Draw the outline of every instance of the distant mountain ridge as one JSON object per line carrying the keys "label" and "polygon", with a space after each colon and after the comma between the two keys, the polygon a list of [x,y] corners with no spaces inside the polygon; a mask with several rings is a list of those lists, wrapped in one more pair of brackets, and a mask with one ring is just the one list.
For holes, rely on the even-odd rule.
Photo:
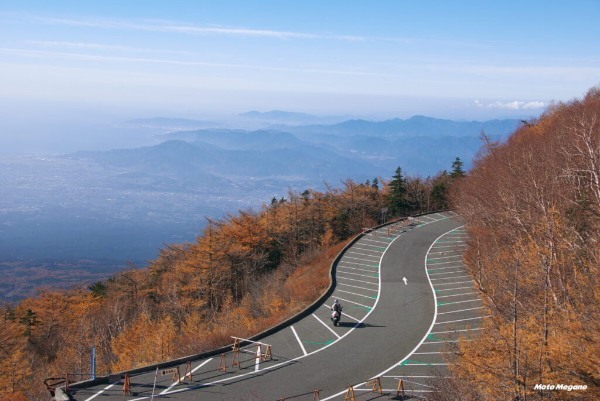
{"label": "distant mountain ridge", "polygon": [[[521,120],[461,121],[454,121],[421,116],[414,116],[407,120],[395,119],[382,121],[352,120],[329,125],[316,125],[294,126],[285,125],[275,126],[271,129],[247,130],[218,128],[176,132],[160,135],[160,140],[180,140],[195,144],[210,144],[225,150],[270,151],[285,149],[295,150],[304,152],[307,165],[311,165],[311,152],[327,152],[331,161],[351,158],[362,163],[363,172],[352,166],[345,171],[354,172],[353,177],[369,176],[374,171],[394,171],[397,166],[402,166],[403,170],[409,174],[430,175],[447,168],[455,157],[460,157],[465,163],[466,168],[470,167],[471,160],[481,146],[480,134],[484,131],[491,140],[503,140],[521,124]],[[267,163],[265,158],[254,160],[255,164]],[[325,172],[316,176],[334,176]],[[340,170],[332,166],[329,173]],[[336,180],[341,177],[331,178]]]}
{"label": "distant mountain ridge", "polygon": [[262,122],[265,126],[265,127],[273,125],[290,125],[294,126],[316,124],[334,124],[348,120],[351,117],[345,116],[320,116],[306,113],[277,110],[272,110],[267,112],[251,111],[239,114],[238,115],[241,119]]}
{"label": "distant mountain ridge", "polygon": [[[281,191],[291,184],[309,186],[313,183],[321,184],[323,180],[336,180],[348,176],[364,179],[375,176],[378,171],[377,167],[369,163],[327,148],[296,140],[289,146],[272,146],[271,133],[266,130],[245,135],[253,140],[247,145],[233,137],[233,141],[223,142],[225,146],[238,142],[241,146],[225,148],[210,143],[210,139],[189,141],[170,139],[157,145],[139,148],[107,151],[94,151],[78,152],[65,156],[70,159],[96,163],[111,168],[119,168],[148,177],[165,176],[170,177],[173,189],[185,187],[190,190],[205,187],[206,181],[217,182],[221,178],[223,184],[228,185],[232,182],[241,182],[250,178],[260,181],[267,180]],[[262,133],[267,138],[259,138]]]}
{"label": "distant mountain ridge", "polygon": [[205,130],[187,131],[166,134],[158,137],[163,140],[180,140],[193,143],[198,142],[202,142],[214,145],[225,149],[236,150],[260,150],[284,148],[294,148],[302,145],[303,141],[290,133],[274,130],[258,130],[250,131],[238,129],[203,129]]}
{"label": "distant mountain ridge", "polygon": [[491,136],[499,136],[504,137],[515,130],[522,122],[516,119],[492,120],[482,122],[478,121],[455,121],[422,116],[414,116],[405,120],[397,118],[383,121],[351,120],[332,125],[316,125],[297,127],[288,127],[289,132],[300,135],[326,134],[331,135],[363,135],[380,137],[421,136],[439,137],[446,136],[478,136],[483,132]]}
{"label": "distant mountain ridge", "polygon": [[278,110],[267,111],[269,112],[249,111],[238,115],[247,118],[273,119],[288,119],[315,118],[315,116],[307,113],[293,112]]}
{"label": "distant mountain ridge", "polygon": [[218,122],[207,120],[161,117],[131,120],[124,123],[126,125],[155,130],[160,133],[170,133],[193,130],[211,130],[220,129],[246,131],[268,130],[291,133],[304,138],[310,138],[316,135],[364,135],[378,137],[388,137],[392,138],[414,136],[440,137],[445,136],[480,136],[481,132],[485,132],[489,136],[502,139],[515,130],[523,121],[516,119],[499,119],[484,121],[457,121],[416,115],[407,119],[396,118],[379,121],[363,119],[349,119],[343,116],[319,116],[303,113],[275,110],[266,112],[250,111],[236,115],[225,121]]}

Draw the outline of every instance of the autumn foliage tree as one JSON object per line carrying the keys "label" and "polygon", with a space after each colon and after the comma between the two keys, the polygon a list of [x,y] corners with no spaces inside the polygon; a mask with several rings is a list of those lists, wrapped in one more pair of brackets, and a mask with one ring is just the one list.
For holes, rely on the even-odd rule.
{"label": "autumn foliage tree", "polygon": [[[600,89],[594,88],[583,99],[552,106],[536,121],[523,125],[503,144],[488,143],[466,178],[462,179],[452,196],[454,206],[465,219],[471,239],[465,260],[488,309],[478,341],[463,342],[453,355],[453,372],[457,381],[476,389],[474,397],[460,399],[579,400],[600,399],[600,281]],[[587,385],[586,391],[542,391],[534,389],[536,384]]]}

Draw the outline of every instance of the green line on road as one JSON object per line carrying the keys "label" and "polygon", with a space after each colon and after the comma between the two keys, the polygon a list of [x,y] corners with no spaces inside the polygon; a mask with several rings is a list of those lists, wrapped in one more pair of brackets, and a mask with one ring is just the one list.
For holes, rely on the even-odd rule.
{"label": "green line on road", "polygon": [[423,362],[408,359],[404,361],[400,364],[400,366],[404,366],[408,364],[429,365],[428,364]]}

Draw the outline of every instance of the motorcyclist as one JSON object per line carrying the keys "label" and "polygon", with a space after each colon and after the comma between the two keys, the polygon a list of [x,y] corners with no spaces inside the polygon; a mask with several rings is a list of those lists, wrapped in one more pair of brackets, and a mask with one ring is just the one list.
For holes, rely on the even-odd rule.
{"label": "motorcyclist", "polygon": [[334,324],[336,327],[341,319],[342,310],[342,306],[341,305],[337,299],[335,299],[334,304],[330,307],[333,312],[331,318]]}
{"label": "motorcyclist", "polygon": [[338,312],[341,316],[342,308],[341,304],[340,304],[338,299],[336,299],[335,298],[334,303],[331,307],[331,310],[334,311]]}

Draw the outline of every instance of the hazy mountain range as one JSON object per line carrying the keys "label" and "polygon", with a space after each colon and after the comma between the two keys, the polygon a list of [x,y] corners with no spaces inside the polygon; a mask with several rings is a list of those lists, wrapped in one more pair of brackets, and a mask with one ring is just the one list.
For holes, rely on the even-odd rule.
{"label": "hazy mountain range", "polygon": [[[191,241],[204,225],[206,216],[217,218],[228,212],[257,207],[275,197],[285,197],[288,190],[301,191],[307,188],[323,188],[326,182],[334,186],[348,177],[360,182],[377,177],[387,180],[400,165],[407,174],[427,176],[449,168],[455,157],[461,157],[467,168],[481,144],[481,130],[496,140],[504,138],[521,123],[517,120],[496,120],[485,122],[461,122],[421,117],[375,122],[355,119],[326,125],[318,122],[328,118],[276,111],[268,113],[251,112],[236,117],[236,125],[242,120],[254,120],[249,129],[233,129],[228,121],[221,124],[208,121],[161,118],[130,121],[126,123],[140,132],[147,128],[147,136],[141,143],[155,142],[155,145],[100,151],[89,150],[57,155],[31,155],[0,157],[0,185],[3,195],[0,199],[0,267],[6,278],[0,286],[0,296],[13,299],[28,294],[32,287],[31,269],[38,269],[41,283],[53,276],[57,285],[66,283],[47,271],[79,271],[82,279],[91,280],[105,276],[130,260],[140,264],[156,255],[158,248],[164,243]],[[298,125],[299,121],[308,121],[311,125]]]}

